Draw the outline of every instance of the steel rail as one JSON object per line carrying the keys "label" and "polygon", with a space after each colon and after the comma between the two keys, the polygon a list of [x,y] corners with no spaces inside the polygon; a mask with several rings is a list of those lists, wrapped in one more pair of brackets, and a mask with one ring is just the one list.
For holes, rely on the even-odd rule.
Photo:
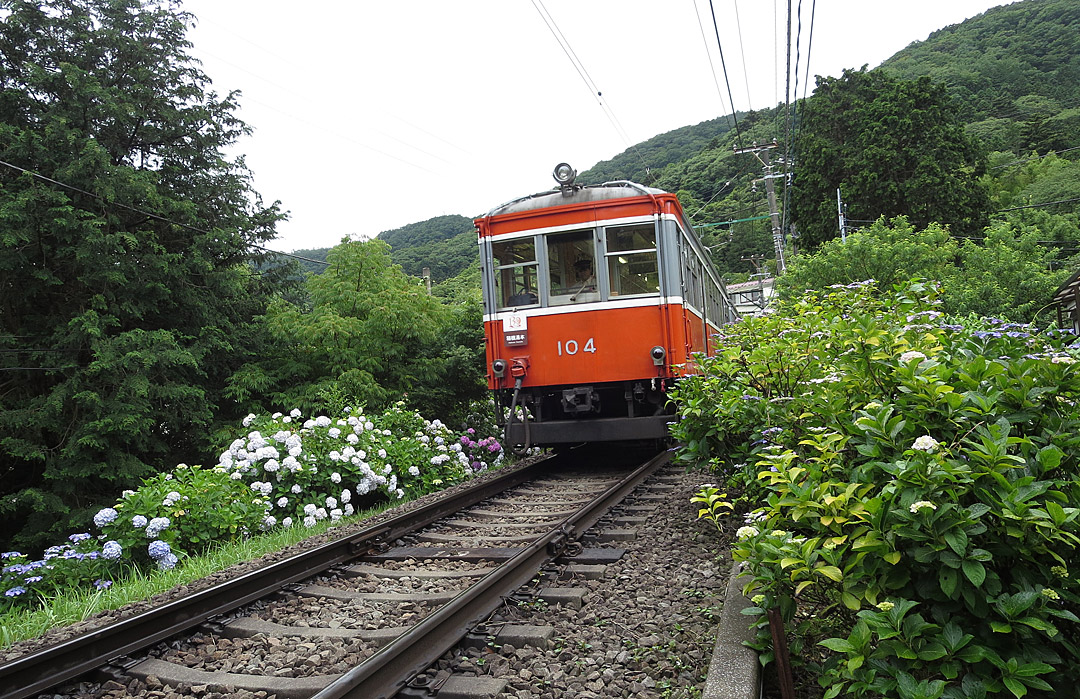
{"label": "steel rail", "polygon": [[212,617],[228,612],[299,581],[376,549],[448,515],[493,496],[561,464],[566,458],[552,457],[478,483],[383,522],[260,569],[106,627],[91,631],[80,637],[0,665],[0,699],[25,699],[100,667],[116,659],[197,626]]}
{"label": "steel rail", "polygon": [[497,609],[502,600],[534,577],[541,566],[559,556],[568,543],[577,539],[616,503],[669,460],[671,452],[664,452],[643,464],[539,539],[434,612],[360,665],[347,672],[314,695],[311,699],[370,699],[394,697],[410,679],[430,666],[461,640],[470,629]]}

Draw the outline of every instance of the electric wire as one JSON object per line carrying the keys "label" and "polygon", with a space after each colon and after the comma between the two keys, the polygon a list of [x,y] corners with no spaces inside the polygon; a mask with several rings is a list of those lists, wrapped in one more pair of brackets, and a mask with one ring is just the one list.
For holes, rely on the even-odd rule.
{"label": "electric wire", "polygon": [[[716,90],[720,100],[721,106],[721,110],[725,109],[723,93],[720,87],[714,64],[712,60],[710,46],[706,36],[703,22],[701,20],[700,11],[697,5],[697,0],[694,0],[694,8],[705,50],[710,70]],[[734,111],[733,106],[731,111]]]}
{"label": "electric wire", "polygon": [[603,99],[602,92],[592,79],[587,70],[549,12],[543,4],[542,0],[532,0],[533,5],[573,66],[598,103],[616,132],[630,150],[638,157],[646,171],[649,172],[649,166],[628,135],[611,106]]}
{"label": "electric wire", "polygon": [[731,113],[736,133],[736,144],[742,148],[742,140],[736,113],[735,104],[732,95],[730,83],[726,67],[726,62],[724,58],[714,6],[713,0],[709,0],[710,12],[712,19],[723,70],[729,98],[732,109]]}
{"label": "electric wire", "polygon": [[[4,166],[57,186],[91,197],[107,205],[122,208],[139,214],[157,220],[207,235],[217,235],[211,231],[170,219],[120,202],[110,201],[99,195],[48,177],[34,171],[0,160],[0,165]],[[248,246],[265,252],[318,264],[329,265],[327,262],[269,249],[253,243],[246,243]]]}
{"label": "electric wire", "polygon": [[809,78],[810,72],[812,44],[815,17],[816,15],[816,0],[812,0],[811,11],[810,26],[806,56],[806,63],[804,85],[803,99],[807,99],[807,93],[809,85]]}
{"label": "electric wire", "polygon": [[1072,198],[1035,204],[1013,207],[998,210],[994,213],[1000,213],[1032,208],[1037,208],[1045,206],[1049,206],[1058,204],[1069,203],[1080,201],[1080,197]]}
{"label": "electric wire", "polygon": [[749,79],[747,69],[747,62],[745,56],[745,45],[741,30],[741,24],[738,7],[738,0],[733,0],[734,11],[735,11],[736,26],[739,42],[740,56],[742,63],[745,84],[747,96],[747,108],[750,109],[753,103],[750,94],[750,90]]}

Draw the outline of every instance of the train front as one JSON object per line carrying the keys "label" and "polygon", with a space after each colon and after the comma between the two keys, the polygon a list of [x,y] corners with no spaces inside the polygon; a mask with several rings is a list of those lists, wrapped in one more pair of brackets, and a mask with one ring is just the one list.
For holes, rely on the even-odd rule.
{"label": "train front", "polygon": [[679,234],[687,235],[681,209],[674,195],[627,182],[585,187],[573,185],[573,171],[563,164],[555,170],[559,188],[513,201],[476,220],[482,262],[488,378],[510,445],[540,446],[603,441],[623,441],[666,438],[672,415],[666,392],[692,351],[703,351],[709,329],[703,323],[694,333],[683,310]]}

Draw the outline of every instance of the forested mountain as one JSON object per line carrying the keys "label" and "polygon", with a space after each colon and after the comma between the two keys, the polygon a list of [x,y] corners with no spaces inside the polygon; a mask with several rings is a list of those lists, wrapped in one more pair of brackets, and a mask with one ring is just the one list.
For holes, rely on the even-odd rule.
{"label": "forested mountain", "polygon": [[[962,125],[967,138],[984,155],[1002,151],[1018,157],[1080,146],[1080,4],[1073,0],[1024,0],[995,8],[962,23],[943,28],[922,41],[915,41],[882,64],[881,72],[901,81],[914,81],[923,76],[943,85],[952,102],[947,112]],[[748,273],[774,256],[761,164],[751,155],[736,155],[733,147],[778,142],[771,154],[775,163],[786,154],[795,161],[803,156],[785,144],[785,109],[781,107],[727,115],[658,135],[583,171],[577,180],[590,185],[617,179],[628,179],[678,193],[688,214],[711,249],[721,272]],[[392,258],[410,274],[419,275],[424,266],[430,267],[436,282],[454,276],[476,259],[472,223],[461,216],[443,216],[378,235],[392,247]],[[991,185],[989,195],[999,204],[1039,199],[1033,191],[1028,197],[1011,182],[1006,194]],[[1064,200],[1072,190],[1059,176],[1053,184],[1043,179],[1036,189],[1056,192]],[[797,108],[800,114],[813,106],[814,97]],[[778,198],[785,200],[783,181],[777,180]],[[998,176],[1000,165],[988,171],[991,178]],[[796,135],[805,123],[796,120]]]}
{"label": "forested mountain", "polygon": [[1080,145],[1080,4],[1072,0],[1027,0],[991,9],[977,17],[932,33],[926,40],[912,44],[883,63],[881,67],[903,79],[927,76],[946,85],[970,131],[991,150],[1057,150]]}
{"label": "forested mountain", "polygon": [[394,264],[400,265],[407,274],[421,276],[423,268],[429,268],[434,282],[440,282],[458,275],[479,259],[476,232],[471,218],[458,215],[446,215],[407,225],[400,228],[380,233],[377,238],[391,245],[391,258]]}

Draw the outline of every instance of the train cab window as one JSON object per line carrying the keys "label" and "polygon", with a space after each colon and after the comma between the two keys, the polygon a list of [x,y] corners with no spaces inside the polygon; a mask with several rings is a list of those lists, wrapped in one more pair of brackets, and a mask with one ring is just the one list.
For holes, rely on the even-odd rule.
{"label": "train cab window", "polygon": [[594,301],[600,301],[599,287],[596,274],[594,236],[592,230],[550,234],[546,237],[547,259],[550,276],[549,305],[561,305]]}
{"label": "train cab window", "polygon": [[653,223],[606,228],[606,255],[610,287],[611,297],[652,294],[658,294],[660,290],[656,248],[655,228]]}
{"label": "train cab window", "polygon": [[500,309],[539,304],[537,277],[538,268],[535,241],[532,237],[492,243],[494,277],[496,293],[495,297]]}

